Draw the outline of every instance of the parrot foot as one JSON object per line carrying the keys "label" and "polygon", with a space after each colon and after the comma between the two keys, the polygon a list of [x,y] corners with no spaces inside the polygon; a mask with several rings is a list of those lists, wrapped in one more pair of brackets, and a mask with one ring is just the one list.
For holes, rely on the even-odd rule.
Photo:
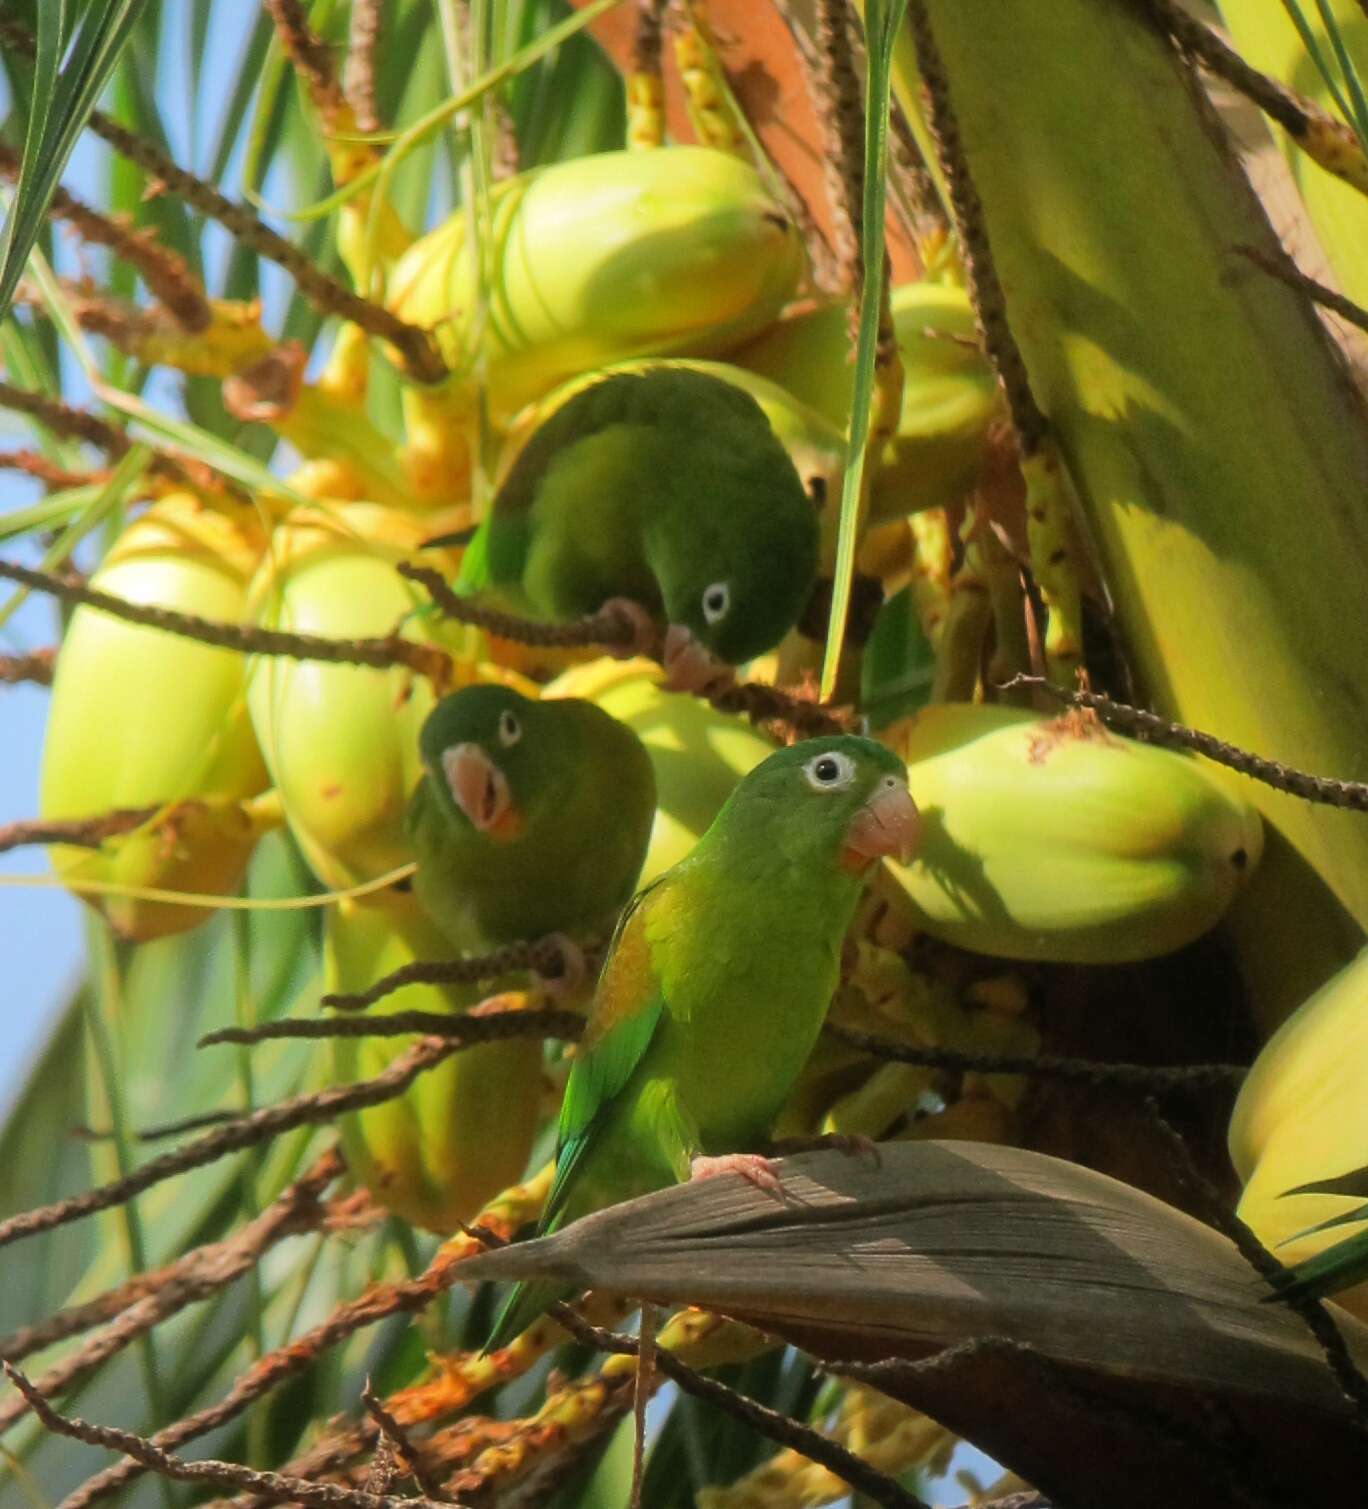
{"label": "parrot foot", "polygon": [[583,949],[565,933],[548,934],[544,941],[555,946],[559,954],[559,965],[551,974],[537,972],[543,987],[550,996],[559,999],[572,995],[582,988],[588,976],[588,967]]}
{"label": "parrot foot", "polygon": [[733,669],[719,660],[684,626],[672,623],[666,631],[662,659],[665,674],[663,684],[666,690],[698,694],[722,690],[734,681]]}
{"label": "parrot foot", "polygon": [[879,1146],[874,1140],[863,1134],[828,1133],[814,1136],[782,1139],[771,1144],[771,1152],[783,1156],[794,1153],[829,1150],[839,1151],[847,1156],[865,1158],[874,1169],[883,1166]]}
{"label": "parrot foot", "polygon": [[660,633],[658,624],[645,607],[634,599],[619,596],[608,599],[601,606],[598,616],[616,615],[630,627],[634,636],[627,644],[607,647],[609,653],[613,658],[624,659],[653,654],[659,642]]}
{"label": "parrot foot", "polygon": [[716,1157],[696,1156],[690,1162],[690,1182],[705,1180],[729,1173],[739,1174],[756,1187],[782,1197],[782,1184],[773,1161],[765,1156],[754,1154],[728,1154]]}

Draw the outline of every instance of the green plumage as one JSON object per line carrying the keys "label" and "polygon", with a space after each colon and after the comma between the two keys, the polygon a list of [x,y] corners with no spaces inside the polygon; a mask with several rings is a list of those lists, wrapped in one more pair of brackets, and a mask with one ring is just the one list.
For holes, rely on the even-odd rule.
{"label": "green plumage", "polygon": [[[1292,1266],[1275,1294],[1268,1298],[1285,1301],[1313,1297],[1326,1298],[1351,1287],[1368,1278],[1368,1231],[1361,1231]],[[1368,1196],[1368,1167],[1325,1180],[1317,1181],[1286,1191],[1286,1195],[1315,1193],[1362,1197]],[[1364,1204],[1309,1228],[1298,1236],[1354,1222],[1368,1220],[1368,1204]]]}
{"label": "green plumage", "polygon": [[456,590],[489,598],[516,612],[555,622],[594,612],[610,597],[629,597],[685,627],[718,658],[733,665],[770,649],[794,625],[811,595],[817,558],[818,518],[792,463],[756,401],[741,389],[708,373],[665,366],[611,375],[573,394],[537,429],[513,465],[464,559]]}
{"label": "green plumage", "polygon": [[[692,1157],[753,1149],[764,1139],[814,1044],[838,978],[841,945],[860,894],[865,869],[844,860],[849,825],[871,797],[907,780],[903,762],[877,743],[851,736],[804,742],[770,756],[742,780],[691,854],[638,895],[620,923],[593,1001],[587,1031],[567,1084],[560,1120],[556,1176],[539,1231],[545,1234],[595,1209],[686,1179]],[[514,1289],[487,1346],[501,1346],[566,1291],[553,1284],[538,1283]],[[850,777],[838,790],[820,786],[813,768],[829,757]]]}
{"label": "green plumage", "polygon": [[[655,780],[648,756],[635,733],[592,704],[574,699],[529,700],[502,686],[467,686],[437,703],[419,736],[424,774],[411,798],[406,824],[417,862],[415,889],[420,903],[459,950],[476,953],[553,932],[580,933],[608,927],[633,891],[645,854],[655,810]],[[455,799],[444,766],[444,755],[461,746],[474,746],[502,775],[518,829],[497,834],[479,829]]]}

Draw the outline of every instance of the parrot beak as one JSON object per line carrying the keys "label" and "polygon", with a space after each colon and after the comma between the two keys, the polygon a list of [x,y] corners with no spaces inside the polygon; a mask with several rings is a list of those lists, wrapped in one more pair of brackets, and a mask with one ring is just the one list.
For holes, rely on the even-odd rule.
{"label": "parrot beak", "polygon": [[667,690],[697,693],[702,692],[712,683],[728,673],[729,669],[710,652],[685,625],[671,623],[665,633],[662,659],[665,672],[664,685]]}
{"label": "parrot beak", "polygon": [[906,787],[890,775],[860,808],[847,827],[841,857],[845,868],[856,872],[880,858],[894,857],[904,864],[909,863],[916,851],[920,832],[920,817],[914,802]]}
{"label": "parrot beak", "polygon": [[522,829],[521,814],[513,803],[505,776],[477,744],[467,742],[456,745],[442,752],[442,768],[454,800],[477,830],[500,841],[515,838]]}

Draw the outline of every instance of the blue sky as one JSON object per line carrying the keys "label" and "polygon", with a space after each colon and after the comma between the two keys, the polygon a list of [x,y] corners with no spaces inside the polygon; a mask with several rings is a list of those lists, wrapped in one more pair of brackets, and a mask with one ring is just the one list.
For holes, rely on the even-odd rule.
{"label": "blue sky", "polygon": [[[5,1114],[57,1012],[84,971],[81,904],[57,889],[0,888],[0,946],[7,970],[7,998],[0,1036],[0,1118]],[[48,698],[45,688],[0,686],[0,824],[36,816],[38,777]],[[55,618],[51,603],[33,598],[0,629],[0,650],[8,653],[53,643]],[[80,141],[64,175],[66,185],[94,204],[102,201],[109,151],[88,132]],[[176,72],[159,85],[157,97],[169,138],[180,162],[193,162],[189,105],[182,83],[189,73]],[[208,52],[225,59],[225,75],[230,76],[257,8],[244,4],[235,14],[230,6],[216,6]],[[42,492],[20,474],[0,471],[0,516],[38,500]],[[0,854],[0,876],[40,875],[48,869],[44,850],[28,848]],[[188,44],[187,6],[170,6],[165,13],[168,58]],[[31,445],[31,434],[17,417],[0,409],[0,450]],[[176,380],[160,376],[149,384],[145,397],[158,406],[180,414]],[[283,273],[267,268],[262,293],[269,317],[289,293]],[[228,249],[227,236],[215,227],[206,238],[206,257],[214,277]],[[65,238],[58,238],[59,267],[75,273],[77,249]],[[5,557],[36,563],[37,551],[26,543],[3,546]],[[67,368],[68,394],[83,402],[83,387],[74,368]],[[0,110],[8,112],[9,100],[0,78]],[[229,166],[228,181],[235,181],[238,163]],[[0,587],[0,603],[9,594]]]}
{"label": "blue sky", "polygon": [[[7,888],[0,891],[0,956],[6,960],[6,1003],[0,1062],[0,1114],[8,1106],[43,1038],[46,1026],[83,971],[80,904],[59,889]],[[48,701],[47,689],[24,685],[0,689],[0,824],[31,817],[36,813],[39,762]],[[7,625],[3,640],[4,650],[52,643],[54,616],[50,603],[31,599]],[[38,874],[48,869],[44,850],[27,848],[0,854],[0,875]],[[20,501],[8,474],[0,474],[6,512]],[[0,425],[0,443],[8,448],[15,441]],[[22,558],[24,551],[6,550],[10,558]]]}

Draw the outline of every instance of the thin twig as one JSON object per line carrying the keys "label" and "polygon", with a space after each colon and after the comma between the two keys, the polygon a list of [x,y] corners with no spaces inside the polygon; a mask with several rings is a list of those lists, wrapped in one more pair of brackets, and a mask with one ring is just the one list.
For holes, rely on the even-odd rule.
{"label": "thin twig", "polygon": [[[495,636],[531,645],[564,647],[594,645],[624,649],[637,639],[637,628],[626,615],[609,608],[569,624],[544,624],[485,608],[455,594],[439,571],[402,561],[395,569],[430,593],[434,605],[446,616],[483,629]],[[700,695],[718,710],[744,715],[757,724],[776,724],[800,737],[852,731],[858,720],[850,710],[830,707],[799,698],[774,687],[758,683],[740,683],[724,678]],[[653,646],[652,658],[660,659]]]}
{"label": "thin twig", "polygon": [[312,102],[325,124],[333,123],[343,102],[343,96],[334,74],[331,57],[326,46],[310,27],[300,0],[264,0],[264,5],[271,18],[283,50],[305,85]]}
{"label": "thin twig", "polygon": [[[337,1149],[330,1149],[265,1211],[229,1238],[197,1249],[155,1276],[148,1275],[146,1291],[109,1323],[45,1373],[34,1386],[47,1396],[69,1389],[148,1331],[188,1306],[230,1284],[257,1263],[265,1252],[284,1237],[317,1228],[325,1214],[317,1199],[325,1187],[343,1171],[344,1163]],[[6,1431],[28,1408],[20,1397],[0,1403],[0,1432]],[[13,1362],[35,1349],[32,1343],[38,1327],[15,1339],[28,1343],[23,1349],[6,1347],[0,1355]]]}
{"label": "thin twig", "polygon": [[[204,330],[211,324],[211,311],[205,292],[183,259],[161,241],[153,228],[136,229],[122,220],[99,213],[59,185],[50,201],[48,215],[69,224],[87,243],[104,246],[136,270],[146,286],[182,328],[193,333]],[[0,175],[12,180],[19,176],[20,154],[0,143]]]}
{"label": "thin twig", "polygon": [[[480,1242],[464,1238],[447,1240],[418,1278],[394,1284],[372,1286],[357,1298],[341,1304],[316,1327],[259,1358],[234,1381],[225,1396],[157,1432],[151,1443],[168,1452],[235,1419],[259,1398],[312,1367],[322,1353],[362,1329],[397,1314],[414,1314],[424,1309],[459,1280],[462,1262],[482,1247]],[[141,1463],[125,1461],[94,1475],[62,1501],[58,1509],[86,1509],[118,1490],[147,1470]],[[488,1206],[482,1218],[490,1222]],[[275,1497],[293,1498],[289,1492]]]}
{"label": "thin twig", "polygon": [[1314,803],[1359,811],[1368,811],[1368,783],[1340,780],[1311,774],[1249,752],[1196,729],[1174,723],[1146,710],[1114,701],[1101,694],[1055,686],[1035,677],[1018,675],[1003,685],[1002,691],[1022,687],[1046,691],[1056,699],[1092,711],[1107,726],[1142,741],[1171,749],[1196,753],[1263,784]]}
{"label": "thin twig", "polygon": [[376,79],[376,61],[383,19],[383,0],[352,0],[347,53],[343,77],[344,91],[353,111],[358,129],[363,132],[376,132],[382,128],[377,106]]}
{"label": "thin twig", "polygon": [[443,616],[480,629],[494,636],[534,646],[551,647],[603,646],[607,648],[631,646],[636,638],[636,627],[626,616],[613,609],[606,609],[568,624],[542,623],[482,606],[455,593],[440,571],[411,562],[400,562],[396,568],[400,575],[423,587]]}
{"label": "thin twig", "polygon": [[[655,1349],[655,1365],[682,1390],[713,1405],[768,1438],[794,1450],[827,1468],[853,1489],[889,1509],[927,1509],[926,1503],[835,1441],[687,1366],[666,1349]],[[589,1324],[568,1304],[561,1302],[552,1306],[551,1313],[578,1341],[603,1351],[628,1356],[638,1356],[639,1348],[636,1338]]]}
{"label": "thin twig", "polygon": [[57,651],[55,647],[45,647],[34,651],[10,655],[0,655],[0,685],[12,685],[26,682],[46,686],[51,685],[55,669]]}
{"label": "thin twig", "polygon": [[1231,249],[1248,259],[1269,275],[1304,293],[1315,302],[1323,306],[1361,330],[1368,331],[1368,310],[1300,270],[1287,254],[1277,255],[1253,246],[1237,245]]}
{"label": "thin twig", "polygon": [[118,460],[127,454],[132,444],[123,429],[93,414],[44,395],[23,389],[0,380],[0,406],[30,416],[53,434],[62,438],[82,441]]}
{"label": "thin twig", "polygon": [[994,1054],[906,1044],[829,1022],[824,1031],[837,1040],[879,1058],[950,1071],[1054,1078],[1096,1085],[1116,1085],[1139,1090],[1204,1089],[1238,1084],[1247,1076],[1249,1067],[1230,1063],[1162,1066],[1099,1062],[1047,1055],[1034,1056]]}
{"label": "thin twig", "polygon": [[[442,381],[449,373],[429,332],[404,321],[383,306],[358,295],[317,266],[303,250],[269,228],[252,210],[227,198],[215,186],[182,169],[153,142],[124,127],[98,109],[90,114],[89,127],[145,173],[161,190],[178,196],[201,214],[222,224],[240,246],[284,268],[317,310],[353,322],[373,337],[389,342],[399,354],[406,371],[417,382],[430,384]],[[31,58],[35,42],[23,24],[0,18],[0,43]]]}
{"label": "thin twig", "polygon": [[1261,1242],[1251,1229],[1226,1203],[1195,1163],[1185,1141],[1164,1116],[1156,1100],[1146,1096],[1145,1108],[1168,1148],[1175,1173],[1196,1198],[1211,1224],[1231,1241],[1247,1264],[1302,1320],[1320,1346],[1330,1370],[1353,1409],[1356,1423],[1361,1432],[1368,1433],[1368,1379],[1354,1362],[1345,1339],[1321,1301],[1313,1296],[1283,1293],[1287,1269]]}
{"label": "thin twig", "polygon": [[1321,109],[1316,103],[1249,65],[1217,32],[1173,0],[1140,0],[1141,6],[1182,51],[1233,88],[1281,126],[1321,166],[1363,190],[1363,150],[1352,127]]}
{"label": "thin twig", "polygon": [[165,1478],[276,1495],[286,1500],[327,1509],[438,1509],[431,1499],[371,1494],[335,1485],[313,1483],[211,1459],[187,1463],[156,1446],[151,1439],[120,1429],[95,1424],[59,1414],[18,1368],[6,1361],[3,1370],[49,1430],[90,1444],[115,1450]]}
{"label": "thin twig", "polygon": [[[71,488],[88,485],[105,480],[106,474],[89,471],[74,471],[59,465],[40,453],[28,448],[0,453],[0,468],[23,473],[43,483],[49,490]],[[20,300],[16,294],[16,304]]]}
{"label": "thin twig", "polygon": [[447,1496],[435,1482],[425,1463],[419,1448],[410,1441],[403,1427],[386,1408],[372,1390],[371,1381],[368,1376],[360,1396],[364,1406],[375,1422],[382,1436],[386,1440],[422,1495],[431,1500],[447,1502]]}
{"label": "thin twig", "polygon": [[0,853],[22,846],[41,844],[63,844],[77,847],[98,848],[108,838],[135,830],[162,813],[168,813],[172,810],[164,804],[131,809],[118,809],[83,819],[22,820],[0,825]]}
{"label": "thin twig", "polygon": [[990,248],[982,205],[971,177],[952,106],[947,78],[934,39],[924,0],[910,0],[908,19],[930,108],[930,122],[942,164],[972,300],[986,351],[1001,381],[1022,454],[1030,456],[1042,447],[1049,425],[1033,394],[1023,359],[1010,330],[1005,299]]}
{"label": "thin twig", "polygon": [[281,1038],[351,1038],[406,1035],[418,1032],[464,1046],[528,1036],[577,1040],[582,1034],[585,1019],[573,1012],[551,1008],[539,1009],[508,1008],[480,1014],[403,1011],[388,1014],[286,1019],[249,1028],[226,1027],[207,1034],[196,1044],[200,1048],[227,1043],[248,1045]]}
{"label": "thin twig", "polygon": [[[116,460],[125,456],[133,443],[123,429],[93,414],[42,394],[32,392],[0,380],[0,407],[27,415],[54,435],[90,444]],[[191,458],[182,459],[165,452],[153,451],[147,464],[147,471],[179,484],[200,487],[212,485],[212,470]]]}
{"label": "thin twig", "polygon": [[338,1010],[353,1011],[365,1009],[385,996],[409,985],[420,984],[452,985],[481,983],[512,972],[532,971],[546,978],[555,978],[564,967],[564,955],[560,942],[552,936],[536,940],[510,944],[484,955],[449,961],[414,961],[388,974],[363,991],[351,993],[331,993],[321,996],[321,1004]]}
{"label": "thin twig", "polygon": [[0,561],[0,576],[47,593],[71,604],[91,606],[124,620],[243,653],[368,666],[381,669],[404,666],[442,686],[450,679],[451,658],[439,648],[396,635],[348,640],[286,632],[204,618],[161,607],[137,603],[12,562]]}
{"label": "thin twig", "polygon": [[173,1151],[154,1158],[128,1176],[72,1197],[19,1214],[0,1224],[0,1247],[123,1203],[161,1181],[302,1126],[329,1124],[340,1114],[374,1105],[401,1094],[420,1074],[460,1049],[461,1044],[427,1037],[403,1052],[380,1074],[370,1079],[291,1098],[243,1116]]}
{"label": "thin twig", "polygon": [[856,300],[863,273],[859,234],[862,223],[864,179],[864,105],[851,47],[849,0],[817,0],[816,31],[818,72],[813,97],[824,138],[823,166],[833,221],[835,247],[845,288],[854,292]]}

